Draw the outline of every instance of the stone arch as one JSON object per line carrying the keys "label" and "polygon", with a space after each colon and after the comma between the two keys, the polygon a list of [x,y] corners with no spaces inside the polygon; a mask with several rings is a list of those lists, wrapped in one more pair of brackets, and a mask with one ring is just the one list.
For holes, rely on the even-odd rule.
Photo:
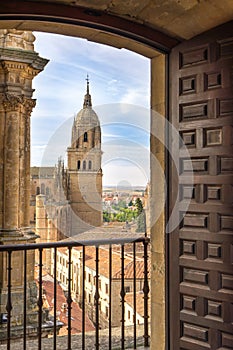
{"label": "stone arch", "polygon": [[[166,70],[166,55],[179,41],[172,38],[158,31],[137,23],[133,23],[124,19],[106,14],[93,11],[88,13],[86,9],[58,4],[35,2],[27,2],[19,0],[17,3],[17,14],[15,14],[15,6],[12,6],[11,1],[7,2],[0,10],[0,29],[11,28],[28,31],[28,30],[54,33],[84,38],[118,48],[125,48],[151,59],[151,108],[165,116],[166,102],[165,96],[166,94],[165,78]],[[152,286],[155,295],[162,295],[159,304],[152,293],[152,323],[159,325],[159,327],[153,327],[152,342],[154,349],[158,345],[161,349],[165,347],[165,273],[161,274],[165,269],[165,237],[164,233],[165,219],[165,211],[161,215],[157,224],[155,224],[151,232],[152,250],[152,267],[154,263],[155,268],[151,270]],[[165,153],[159,141],[152,137],[151,142],[151,153],[155,154],[161,165],[165,169]],[[152,196],[161,195],[160,188],[164,187],[163,181],[153,180],[153,169],[151,169],[152,192]],[[160,236],[159,244],[157,245],[155,234]],[[153,284],[153,279],[157,283],[156,288]],[[152,122],[152,129],[156,127]],[[155,266],[160,266],[159,270]]]}

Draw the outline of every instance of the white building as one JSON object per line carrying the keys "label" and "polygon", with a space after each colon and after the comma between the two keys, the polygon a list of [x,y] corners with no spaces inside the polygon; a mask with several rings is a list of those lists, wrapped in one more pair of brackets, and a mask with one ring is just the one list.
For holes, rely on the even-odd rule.
{"label": "white building", "polygon": [[[86,310],[90,319],[95,322],[95,304],[96,282],[96,248],[92,246],[85,246],[84,270],[83,267],[83,247],[72,248],[71,265],[71,291],[73,300],[82,305],[83,295],[83,282],[84,284]],[[99,276],[98,280],[99,302],[99,310],[100,326],[103,328],[108,325],[110,312],[109,308],[110,300],[109,256],[109,249],[106,247],[99,247]],[[111,282],[112,326],[120,326],[121,322],[121,255],[112,249],[112,275]],[[125,255],[124,264],[125,308],[125,315],[126,325],[132,325],[134,312],[132,303],[134,272],[133,271],[133,258]],[[57,267],[56,278],[60,283],[64,291],[68,290],[68,271],[69,267],[68,258],[68,248],[58,248],[57,253]],[[142,259],[136,258],[136,283],[137,301],[139,302],[143,287],[143,269],[144,263]],[[143,309],[137,306],[137,311],[136,320],[137,324],[143,323]],[[54,260],[52,263],[52,272],[53,270]]]}

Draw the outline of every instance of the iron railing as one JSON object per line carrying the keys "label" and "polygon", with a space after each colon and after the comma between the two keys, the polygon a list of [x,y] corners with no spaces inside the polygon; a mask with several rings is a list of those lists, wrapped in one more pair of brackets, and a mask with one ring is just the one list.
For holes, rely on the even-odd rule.
{"label": "iron railing", "polygon": [[23,292],[23,301],[22,349],[27,350],[28,330],[27,312],[28,304],[27,297],[28,283],[27,279],[28,259],[29,252],[37,253],[38,260],[37,297],[37,306],[38,319],[36,335],[37,349],[42,350],[43,326],[43,251],[50,250],[53,257],[53,302],[54,308],[52,317],[53,321],[52,325],[53,343],[52,349],[57,350],[57,341],[58,337],[57,330],[57,285],[58,281],[57,274],[57,259],[59,248],[67,248],[68,256],[68,277],[67,275],[68,288],[66,292],[67,310],[68,319],[67,322],[67,346],[63,346],[68,350],[72,350],[72,302],[73,304],[71,287],[72,279],[72,250],[76,247],[80,247],[82,254],[82,293],[83,297],[80,305],[82,309],[82,327],[81,344],[80,349],[86,350],[85,323],[85,319],[87,312],[87,306],[85,300],[85,249],[91,246],[95,246],[95,293],[94,297],[95,317],[94,323],[95,329],[95,341],[94,348],[97,350],[101,349],[100,342],[100,304],[99,281],[99,251],[102,246],[109,248],[109,259],[107,268],[109,281],[109,300],[108,305],[109,309],[108,320],[108,350],[113,349],[112,340],[113,327],[112,322],[114,316],[113,311],[112,287],[113,277],[113,251],[118,245],[118,252],[120,249],[121,271],[121,276],[119,296],[121,311],[121,334],[119,346],[122,349],[126,349],[125,338],[126,325],[125,324],[125,298],[126,294],[125,287],[125,275],[124,275],[126,252],[125,247],[127,247],[127,254],[129,254],[129,245],[132,245],[133,279],[133,316],[132,339],[133,348],[136,349],[138,345],[137,340],[137,321],[136,317],[137,303],[137,293],[136,286],[137,274],[136,267],[138,246],[142,247],[144,264],[143,283],[144,313],[144,344],[139,344],[140,346],[149,347],[149,310],[148,306],[149,296],[148,255],[148,250],[149,238],[142,236],[135,238],[129,237],[113,238],[99,241],[97,240],[85,240],[85,242],[77,242],[73,240],[58,241],[53,243],[27,244],[21,244],[0,246],[0,255],[5,256],[7,260],[7,298],[5,323],[0,324],[0,328],[4,327],[6,333],[5,342],[7,350],[12,350],[15,340],[12,334],[12,327],[11,323],[12,311],[14,307],[11,296],[14,285],[12,282],[12,253],[17,252],[22,252],[23,256],[23,284],[22,288]]}

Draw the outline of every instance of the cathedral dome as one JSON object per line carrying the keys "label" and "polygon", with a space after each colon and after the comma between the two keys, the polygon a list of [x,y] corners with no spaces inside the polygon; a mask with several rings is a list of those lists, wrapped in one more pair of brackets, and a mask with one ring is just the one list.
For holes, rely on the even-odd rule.
{"label": "cathedral dome", "polygon": [[91,127],[99,126],[99,120],[97,115],[95,111],[90,107],[85,107],[78,112],[75,118],[76,129],[77,128],[81,126],[93,126]]}
{"label": "cathedral dome", "polygon": [[[98,117],[96,113],[92,108],[92,105],[91,96],[89,92],[89,80],[87,76],[87,88],[86,93],[84,97],[83,107],[77,114],[74,119],[72,130],[72,146],[79,144],[82,144],[82,141],[77,141],[81,138],[84,137],[84,134],[89,133],[92,129],[93,135],[92,136],[88,138],[93,140],[93,144],[97,144],[98,139],[101,137],[100,124]],[[86,135],[84,139],[87,139]],[[91,143],[90,146],[91,148]]]}
{"label": "cathedral dome", "polygon": [[92,108],[92,105],[91,96],[89,92],[89,80],[87,76],[87,89],[86,93],[84,97],[83,109],[80,110],[77,114],[75,118],[74,125],[76,128],[77,129],[80,127],[90,126],[91,127],[95,127],[100,125],[98,117],[96,113]]}

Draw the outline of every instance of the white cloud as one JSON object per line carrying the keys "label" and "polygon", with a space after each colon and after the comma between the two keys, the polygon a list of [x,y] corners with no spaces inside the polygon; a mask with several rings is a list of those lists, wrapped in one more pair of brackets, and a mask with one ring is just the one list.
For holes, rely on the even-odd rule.
{"label": "white cloud", "polygon": [[103,185],[106,186],[112,185],[115,186],[122,184],[124,182],[126,182],[132,186],[146,186],[146,183],[147,185],[149,179],[147,175],[142,168],[138,167],[133,164],[128,164],[127,166],[119,163],[118,160],[113,160],[113,161],[103,167]]}
{"label": "white cloud", "polygon": [[[112,146],[113,153],[123,159],[121,155],[124,151],[126,158],[131,159],[131,164],[122,162],[123,169],[131,170],[127,176],[132,176],[134,169],[136,174],[135,178],[140,182],[144,175],[139,175],[140,171],[135,169],[142,166],[149,167],[146,162],[135,165],[133,155],[137,153],[139,159],[146,158],[135,143],[138,138],[144,146],[144,152],[148,153],[149,135],[149,60],[132,52],[90,42],[86,40],[58,35],[34,32],[36,37],[35,49],[41,56],[50,60],[46,67],[33,81],[35,92],[33,97],[37,99],[37,104],[32,114],[32,165],[36,165],[41,162],[43,150],[47,153],[44,161],[53,165],[59,152],[64,152],[70,141],[72,119],[82,107],[86,86],[86,73],[90,75],[90,90],[92,97],[93,107],[99,116],[102,127],[102,138],[103,144],[116,139],[123,143],[120,147],[116,141]],[[109,182],[114,173],[107,165],[107,171]],[[63,134],[55,140],[53,135],[59,134],[61,129]],[[126,144],[120,140],[123,139],[130,140],[131,144]],[[63,143],[58,147],[54,147],[54,143]],[[110,162],[112,166],[116,171],[114,162]],[[118,126],[114,125],[117,121]]]}

